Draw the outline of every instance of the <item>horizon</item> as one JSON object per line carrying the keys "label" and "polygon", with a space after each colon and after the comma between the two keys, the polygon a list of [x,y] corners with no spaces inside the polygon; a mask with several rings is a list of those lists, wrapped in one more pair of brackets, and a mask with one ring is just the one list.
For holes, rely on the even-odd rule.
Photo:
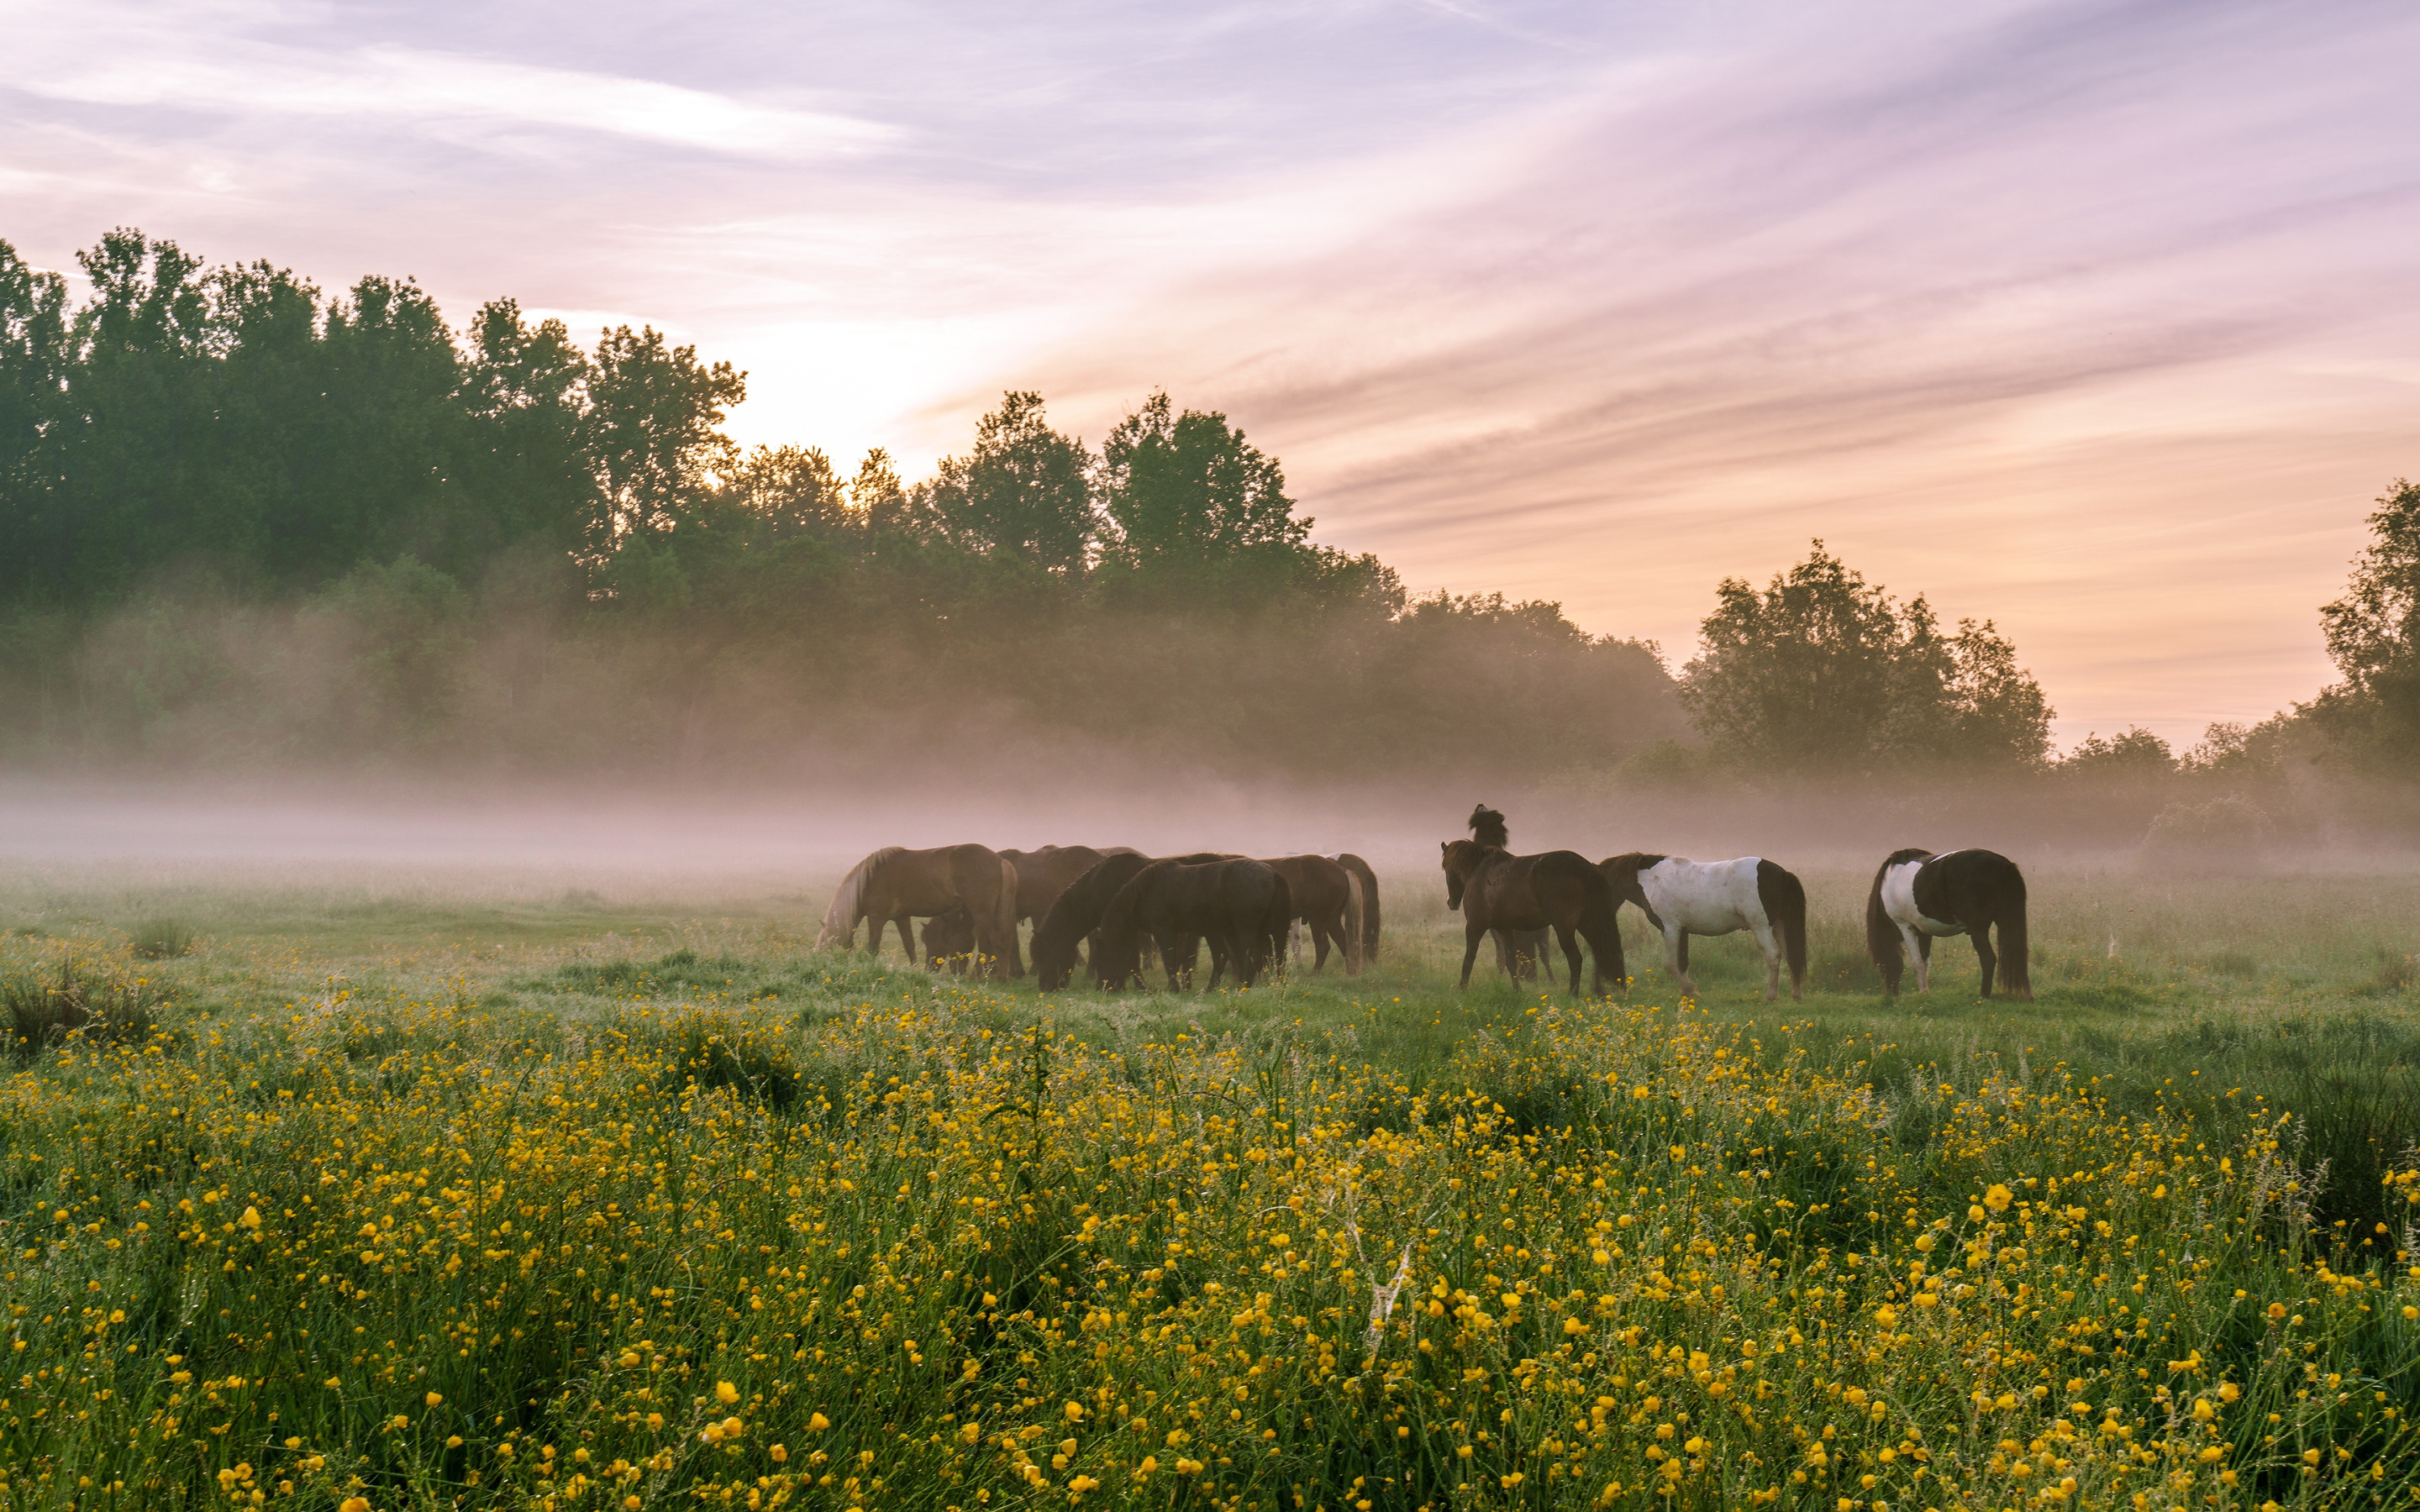
{"label": "horizon", "polygon": [[2185,750],[2213,720],[2256,722],[2332,683],[2316,611],[2340,591],[2373,498],[2416,464],[2411,273],[2395,263],[2420,221],[2400,145],[2418,113],[2394,76],[2420,19],[2379,5],[2131,8],[2009,4],[1947,18],[1870,7],[1812,19],[1750,4],[1702,13],[1361,7],[1280,17],[1239,7],[1179,20],[1074,8],[1032,22],[939,7],[881,23],[722,8],[675,26],[629,12],[414,13],[247,5],[160,16],[125,6],[23,15],[14,62],[0,62],[0,231],[35,265],[64,270],[111,224],[136,224],[220,264],[266,257],[335,291],[365,272],[417,276],[458,328],[480,301],[510,295],[591,343],[600,324],[651,324],[751,373],[730,429],[742,441],[821,445],[845,471],[876,444],[923,476],[1007,387],[1041,390],[1056,424],[1094,441],[1152,390],[1229,416],[1280,460],[1320,542],[1381,556],[1415,589],[1554,599],[1590,632],[1658,640],[1677,670],[1724,576],[1761,584],[1820,536],[1870,580],[1957,618],[1993,619],[2050,695],[2058,747],[2141,724]]}

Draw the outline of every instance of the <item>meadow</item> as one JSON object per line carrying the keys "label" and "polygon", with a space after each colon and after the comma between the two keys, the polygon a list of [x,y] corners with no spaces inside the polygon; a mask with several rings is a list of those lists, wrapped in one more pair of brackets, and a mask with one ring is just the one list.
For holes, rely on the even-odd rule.
{"label": "meadow", "polygon": [[2420,881],[2408,873],[2169,882],[2079,867],[2035,872],[2035,1002],[1978,1001],[1972,951],[1945,941],[1932,995],[1885,1001],[1861,953],[1862,875],[1818,873],[1807,998],[1767,1005],[1745,940],[1697,942],[1699,1001],[1683,1004],[1633,918],[1630,993],[1590,1004],[1481,974],[1458,994],[1459,927],[1427,873],[1388,876],[1388,946],[1362,976],[1293,974],[1249,992],[1060,995],[811,950],[820,897],[619,898],[553,887],[210,885],[24,873],[0,885],[0,977],[14,1043],[0,1078],[0,1506],[595,1507],[1730,1507],[2352,1506],[2420,1502],[2420,1271],[2411,1263],[2420,1183]]}

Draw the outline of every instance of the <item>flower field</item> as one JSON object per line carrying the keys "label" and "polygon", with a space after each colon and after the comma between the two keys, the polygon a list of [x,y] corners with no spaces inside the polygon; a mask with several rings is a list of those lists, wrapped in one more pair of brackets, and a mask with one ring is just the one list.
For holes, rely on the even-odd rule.
{"label": "flower field", "polygon": [[[108,976],[82,1029],[20,1049],[0,1081],[0,1505],[107,1507],[2210,1507],[2411,1505],[2420,1499],[2420,1287],[2401,1227],[2317,1218],[2301,1117],[2245,1091],[2222,1128],[2193,1106],[2121,1109],[2087,1072],[2049,1061],[2005,1072],[1913,1068],[1881,1082],[1809,1056],[1796,1039],[1666,1007],[1528,1001],[1413,1073],[1368,1052],[1353,1024],[1109,1038],[1060,1025],[1046,1003],[916,973],[848,978],[819,1000],[627,991],[581,1019],[442,991],[371,1001],[338,989],[245,1012],[189,1013],[103,939],[64,937],[7,947],[29,980],[81,961]],[[2397,1215],[2420,1194],[2407,1159],[2384,1170],[2370,1209]]]}

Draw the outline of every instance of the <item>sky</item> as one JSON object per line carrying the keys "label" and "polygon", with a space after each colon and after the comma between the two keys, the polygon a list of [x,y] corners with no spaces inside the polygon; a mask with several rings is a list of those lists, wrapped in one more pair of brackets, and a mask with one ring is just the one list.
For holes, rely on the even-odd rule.
{"label": "sky", "polygon": [[2061,743],[2141,723],[2187,747],[2211,720],[2257,720],[2330,681],[2315,610],[2339,591],[2373,499],[2420,460],[2420,9],[2394,3],[1705,3],[976,4],[0,4],[0,239],[59,270],[112,225],[136,225],[216,260],[271,259],[334,290],[369,272],[415,276],[457,319],[504,294],[576,330],[647,322],[749,371],[741,440],[822,445],[844,470],[883,445],[914,475],[964,441],[1003,388],[1041,390],[1059,426],[1094,440],[1154,390],[1230,417],[1283,463],[1319,541],[1390,563],[1413,588],[1553,598],[1591,632],[1653,638],[1680,663],[1722,577],[1765,580],[1821,539],[1870,579],[2007,632],[2055,703]]}

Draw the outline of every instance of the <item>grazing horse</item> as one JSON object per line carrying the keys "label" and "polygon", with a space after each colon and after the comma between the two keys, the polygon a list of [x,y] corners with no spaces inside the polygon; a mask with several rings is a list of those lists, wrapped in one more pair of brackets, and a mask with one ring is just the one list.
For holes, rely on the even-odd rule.
{"label": "grazing horse", "polygon": [[1374,963],[1378,957],[1381,935],[1380,904],[1378,886],[1373,871],[1366,860],[1352,853],[1339,853],[1331,858],[1355,875],[1360,886],[1363,904],[1361,959],[1365,965]]}
{"label": "grazing horse", "polygon": [[964,844],[925,850],[887,847],[871,854],[845,874],[824,918],[817,943],[819,949],[849,949],[860,919],[871,922],[867,952],[877,955],[886,925],[895,922],[911,964],[918,957],[912,918],[940,915],[963,905],[972,922],[973,947],[987,959],[991,976],[1008,976],[1015,939],[1015,897],[1017,880],[1014,867],[997,853],[977,844]]}
{"label": "grazing horse", "polygon": [[[1090,847],[1047,845],[1034,852],[1005,850],[998,853],[1016,868],[1016,921],[1033,920],[1037,924],[1069,885],[1110,854],[1140,855],[1125,846],[1098,851]],[[928,961],[951,960],[954,969],[963,969],[963,958],[973,950],[973,931],[970,918],[962,908],[931,918],[923,929]],[[1012,937],[1011,975],[1022,976],[1024,964],[1015,956],[1016,944]]]}
{"label": "grazing horse", "polygon": [[1575,935],[1586,939],[1593,958],[1593,989],[1601,993],[1609,973],[1616,982],[1626,984],[1627,977],[1616,914],[1618,901],[1606,874],[1574,852],[1559,851],[1518,856],[1501,849],[1457,839],[1441,844],[1449,908],[1460,908],[1466,916],[1466,953],[1459,984],[1466,989],[1481,938],[1492,929],[1556,931],[1570,967],[1570,991],[1578,995],[1581,956]]}
{"label": "grazing horse", "polygon": [[[1104,913],[1118,892],[1154,858],[1122,848],[1109,853],[1063,889],[1036,924],[1032,944],[1034,972],[1040,991],[1056,991],[1067,986],[1078,962],[1078,948],[1099,929]],[[1225,858],[1214,853],[1199,853],[1176,858],[1196,864]],[[1185,956],[1188,964],[1198,953],[1198,945]],[[1095,965],[1099,964],[1095,940]]]}
{"label": "grazing horse", "polygon": [[[1887,995],[1897,996],[1906,955],[1916,959],[1916,991],[1929,992],[1931,941],[1933,937],[1966,933],[1972,938],[1981,968],[1981,996],[1991,997],[1995,964],[2000,986],[2010,997],[2030,1000],[2025,886],[2018,867],[2007,857],[1987,850],[1968,849],[1936,855],[1918,847],[1893,852],[1878,870],[1869,900],[1866,921],[1869,952],[1882,974]],[[1997,926],[1997,954],[1990,933]]]}
{"label": "grazing horse", "polygon": [[1750,930],[1766,960],[1765,1001],[1776,1000],[1781,965],[1786,956],[1794,1000],[1801,999],[1807,962],[1805,889],[1797,876],[1769,860],[1751,856],[1712,863],[1632,852],[1599,863],[1621,900],[1636,903],[1665,938],[1669,964],[1685,994],[1696,997],[1699,989],[1688,973],[1688,939],[1691,934],[1713,936]]}
{"label": "grazing horse", "polygon": [[1295,856],[1264,861],[1287,882],[1296,918],[1309,926],[1314,945],[1314,972],[1324,967],[1332,940],[1342,953],[1346,974],[1355,975],[1360,970],[1364,903],[1358,879],[1339,862],[1322,856]]}
{"label": "grazing horse", "polygon": [[1222,974],[1232,974],[1240,986],[1249,987],[1269,963],[1295,912],[1285,879],[1266,863],[1244,858],[1225,858],[1197,864],[1175,860],[1156,861],[1142,868],[1120,889],[1102,915],[1095,950],[1095,973],[1110,989],[1140,976],[1140,943],[1146,934],[1158,942],[1172,990],[1189,990],[1193,952],[1200,939],[1210,942],[1213,964],[1208,989],[1215,991]]}
{"label": "grazing horse", "polygon": [[[1548,933],[1544,930],[1515,930],[1499,929],[1490,932],[1500,971],[1514,980],[1535,980],[1545,953]],[[1505,815],[1481,802],[1476,805],[1466,824],[1477,844],[1510,851],[1509,829]]]}

